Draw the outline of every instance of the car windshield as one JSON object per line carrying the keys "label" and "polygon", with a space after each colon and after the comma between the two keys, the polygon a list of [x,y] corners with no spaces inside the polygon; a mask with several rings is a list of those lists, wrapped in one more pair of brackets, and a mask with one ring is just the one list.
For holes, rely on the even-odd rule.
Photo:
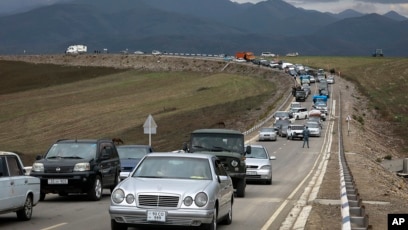
{"label": "car windshield", "polygon": [[117,150],[120,158],[123,159],[139,159],[141,158],[150,152],[148,147],[118,147]]}
{"label": "car windshield", "polygon": [[262,132],[273,132],[276,131],[272,128],[263,128],[259,131]]}
{"label": "car windshield", "polygon": [[226,134],[219,134],[215,135],[211,133],[201,133],[199,134],[193,134],[191,142],[191,151],[194,152],[206,151],[219,152],[225,151],[228,152],[237,152],[244,155],[244,139],[242,135]]}
{"label": "car windshield", "polygon": [[309,122],[311,123],[307,123],[307,126],[310,128],[319,128],[320,126],[318,123],[314,122]]}
{"label": "car windshield", "polygon": [[156,178],[183,179],[210,180],[212,180],[211,169],[208,159],[193,158],[181,157],[146,157],[138,166],[131,177]]}
{"label": "car windshield", "polygon": [[250,154],[245,157],[250,158],[262,159],[266,159],[268,158],[266,153],[264,149],[262,148],[256,147],[252,147],[251,150],[251,154]]}
{"label": "car windshield", "polygon": [[316,102],[315,105],[321,107],[326,107],[327,106],[326,103],[322,102]]}
{"label": "car windshield", "polygon": [[76,143],[57,143],[52,146],[46,155],[45,159],[62,158],[85,159],[94,159],[96,155],[96,144],[94,143],[78,143],[74,142]]}
{"label": "car windshield", "polygon": [[303,130],[304,126],[300,125],[294,125],[290,127],[292,130]]}
{"label": "car windshield", "polygon": [[275,115],[275,117],[289,117],[288,113],[286,112],[276,112]]}

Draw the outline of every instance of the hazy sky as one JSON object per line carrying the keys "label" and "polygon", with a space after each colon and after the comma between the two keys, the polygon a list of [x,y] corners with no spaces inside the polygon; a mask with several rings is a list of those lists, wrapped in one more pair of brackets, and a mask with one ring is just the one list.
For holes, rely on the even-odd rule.
{"label": "hazy sky", "polygon": [[[313,9],[318,11],[325,12],[338,13],[347,9],[352,9],[358,11],[362,13],[374,13],[383,14],[388,12],[392,10],[408,18],[408,0],[283,0],[296,7],[300,7],[306,9]],[[230,0],[235,2],[242,3],[246,2],[257,3],[264,0]]]}
{"label": "hazy sky", "polygon": [[[408,18],[408,0],[284,0],[292,5],[306,9],[312,9],[323,12],[327,12],[338,13],[346,9],[353,9],[362,13],[376,13],[383,14],[393,10],[402,15]],[[23,8],[32,7],[66,1],[73,1],[71,0],[0,0],[0,14],[16,11],[18,11]],[[253,3],[257,3],[261,1],[267,1],[265,0],[232,0],[230,1],[241,3],[249,2]],[[163,0],[168,1],[170,0]]]}

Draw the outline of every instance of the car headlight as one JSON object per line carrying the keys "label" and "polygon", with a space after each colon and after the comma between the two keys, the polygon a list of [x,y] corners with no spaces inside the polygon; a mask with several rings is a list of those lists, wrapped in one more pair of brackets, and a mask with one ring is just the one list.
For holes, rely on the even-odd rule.
{"label": "car headlight", "polygon": [[231,160],[231,164],[233,167],[237,167],[238,165],[238,161],[234,160],[232,162]]}
{"label": "car headlight", "polygon": [[193,199],[191,196],[187,196],[184,200],[185,201],[183,201],[185,206],[191,206],[194,200]]}
{"label": "car headlight", "polygon": [[128,204],[132,204],[135,200],[135,198],[133,194],[128,194],[126,197],[126,201]]}
{"label": "car headlight", "polygon": [[195,203],[198,207],[202,207],[206,205],[208,201],[208,197],[206,193],[202,192],[198,193],[195,197],[194,201]]}
{"label": "car headlight", "polygon": [[31,171],[36,172],[44,172],[44,167],[43,163],[34,163],[32,167]]}
{"label": "car headlight", "polygon": [[78,163],[76,164],[75,165],[73,171],[89,171],[90,169],[90,164],[88,163]]}
{"label": "car headlight", "polygon": [[271,169],[271,166],[269,165],[264,165],[259,169]]}
{"label": "car headlight", "polygon": [[121,189],[117,189],[111,194],[111,198],[114,203],[118,203],[118,204],[122,202],[124,200],[125,196],[125,194],[123,190]]}

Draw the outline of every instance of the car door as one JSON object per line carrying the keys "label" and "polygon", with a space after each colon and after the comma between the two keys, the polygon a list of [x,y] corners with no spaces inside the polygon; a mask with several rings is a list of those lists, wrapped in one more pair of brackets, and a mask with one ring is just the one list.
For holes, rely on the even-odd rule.
{"label": "car door", "polygon": [[112,144],[108,143],[102,143],[101,145],[100,164],[100,168],[104,187],[105,186],[106,186],[114,184],[114,179],[115,181],[117,163],[118,159],[115,159],[114,152],[113,154],[114,148],[113,150],[114,146]]}
{"label": "car door", "polygon": [[9,190],[11,197],[10,206],[11,208],[22,207],[25,201],[26,192],[28,184],[28,178],[24,175],[23,170],[19,161],[17,157],[12,155],[10,155],[5,158],[8,170],[9,176]]}
{"label": "car door", "polygon": [[0,197],[0,211],[2,211],[10,209],[14,200],[12,191],[12,187],[7,167],[5,156],[0,156],[0,194],[2,194]]}
{"label": "car door", "polygon": [[226,171],[221,162],[217,159],[215,159],[214,162],[215,171],[218,177],[221,178],[220,182],[219,193],[218,195],[220,204],[219,209],[219,216],[223,216],[227,213],[229,209],[230,201],[232,195],[232,191],[230,188],[232,187],[232,183]]}

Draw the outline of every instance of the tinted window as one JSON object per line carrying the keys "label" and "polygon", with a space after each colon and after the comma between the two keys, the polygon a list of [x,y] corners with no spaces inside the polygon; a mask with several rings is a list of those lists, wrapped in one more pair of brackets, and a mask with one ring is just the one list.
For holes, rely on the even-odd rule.
{"label": "tinted window", "polygon": [[50,149],[46,155],[46,159],[58,158],[62,158],[91,159],[95,158],[96,154],[96,144],[94,143],[55,143]]}

